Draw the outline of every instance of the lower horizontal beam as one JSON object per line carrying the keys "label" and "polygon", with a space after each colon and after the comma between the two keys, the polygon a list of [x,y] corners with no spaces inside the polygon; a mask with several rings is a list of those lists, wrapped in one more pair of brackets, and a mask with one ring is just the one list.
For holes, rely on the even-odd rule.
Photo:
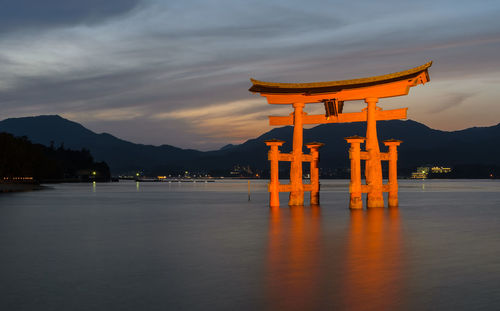
{"label": "lower horizontal beam", "polygon": [[[278,158],[279,161],[282,162],[291,162],[293,159],[293,155],[290,153],[279,153]],[[311,154],[302,154],[302,162],[312,162],[313,159]],[[272,159],[271,155],[268,155],[268,160],[272,160]]]}
{"label": "lower horizontal beam", "polygon": [[[279,184],[278,187],[278,191],[281,192],[290,192],[291,190],[291,185],[289,184]],[[303,184],[303,189],[305,192],[308,191],[312,191],[312,186],[314,185],[308,184]],[[268,188],[268,192],[271,192],[271,188],[269,184]]]}
{"label": "lower horizontal beam", "polygon": [[290,192],[291,190],[291,185],[289,184],[279,184],[279,192]]}
{"label": "lower horizontal beam", "polygon": [[[368,193],[369,191],[369,186],[364,184],[362,185],[361,186],[361,192],[364,193]],[[382,192],[389,192],[389,184],[383,184],[382,187]]]}
{"label": "lower horizontal beam", "polygon": [[[364,112],[342,113],[337,116],[332,116],[328,118],[324,115],[309,115],[306,113],[304,113],[303,118],[303,124],[315,124],[338,123],[361,122],[367,122],[367,115],[365,110]],[[382,110],[376,111],[376,120],[384,120],[407,119],[407,108],[402,108],[400,109],[386,110]],[[292,113],[288,116],[269,116],[269,125],[274,126],[293,125],[294,119]]]}
{"label": "lower horizontal beam", "polygon": [[292,154],[290,153],[280,153],[279,156],[279,161],[289,162],[292,161]]}
{"label": "lower horizontal beam", "polygon": [[361,192],[364,193],[368,193],[369,191],[369,186],[367,185],[361,185]]}

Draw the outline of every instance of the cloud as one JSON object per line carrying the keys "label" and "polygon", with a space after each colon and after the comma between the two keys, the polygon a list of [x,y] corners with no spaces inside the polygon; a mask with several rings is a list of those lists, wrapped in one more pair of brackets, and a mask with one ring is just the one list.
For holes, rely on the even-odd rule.
{"label": "cloud", "polygon": [[83,1],[67,0],[49,0],[45,1],[27,0],[16,0],[14,1],[3,1],[1,6],[0,15],[0,33],[23,30],[34,30],[54,27],[69,26],[84,24],[90,25],[98,23],[113,17],[118,16],[131,11],[139,5],[142,0],[87,0]]}
{"label": "cloud", "polygon": [[159,113],[153,116],[153,118],[158,119],[190,119],[208,117],[220,116],[227,115],[242,114],[258,105],[262,104],[264,101],[261,99],[252,99],[250,100],[242,100],[233,102],[201,107],[186,109],[175,110],[170,112],[163,113]]}
{"label": "cloud", "polygon": [[[22,1],[12,3],[0,12],[0,103],[4,117],[26,114],[62,114],[121,137],[161,144],[186,145],[187,141],[204,148],[247,139],[269,130],[266,115],[287,115],[288,109],[268,105],[264,99],[248,92],[250,77],[268,81],[299,82],[350,79],[399,71],[434,60],[434,65],[430,68],[431,84],[410,92],[410,96],[396,99],[399,104],[394,107],[407,106],[426,122],[425,114],[442,111],[451,120],[465,105],[450,109],[459,100],[470,102],[465,96],[475,91],[463,89],[464,83],[444,83],[459,78],[468,81],[479,81],[487,75],[492,82],[499,76],[500,22],[497,18],[500,5],[494,1],[486,5],[475,5],[453,1],[421,1],[417,2],[389,1],[383,3],[335,1],[262,0],[246,1],[221,0],[207,1],[148,0],[100,1]],[[488,81],[473,85],[486,95],[480,98],[487,103],[494,103],[496,98],[482,89]],[[500,112],[494,104],[488,104],[483,113],[492,116]],[[422,98],[429,102],[422,106]],[[35,11],[35,5],[44,7]]]}
{"label": "cloud", "polygon": [[80,122],[99,121],[127,121],[138,118],[144,116],[144,112],[138,107],[130,107],[126,108],[101,109],[89,111],[77,112],[79,113],[69,112],[63,113],[62,116],[71,120]]}
{"label": "cloud", "polygon": [[448,94],[444,93],[446,94],[441,94],[439,98],[435,99],[439,104],[432,108],[428,110],[429,113],[434,114],[440,113],[444,112],[449,109],[460,109],[460,106],[464,105],[465,102],[476,95],[476,93],[456,93]]}
{"label": "cloud", "polygon": [[263,132],[269,129],[268,122],[268,115],[277,114],[284,114],[284,108],[290,107],[278,107],[268,105],[265,99],[261,98],[242,100],[203,107],[174,110],[169,112],[154,114],[151,119],[162,120],[179,120],[186,123],[186,129],[212,139],[219,141],[222,139],[227,143],[240,143],[246,140],[256,133]]}

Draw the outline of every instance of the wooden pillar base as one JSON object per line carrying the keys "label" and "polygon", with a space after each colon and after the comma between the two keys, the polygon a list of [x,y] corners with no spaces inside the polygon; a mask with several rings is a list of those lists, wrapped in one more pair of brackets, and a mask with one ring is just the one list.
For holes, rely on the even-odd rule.
{"label": "wooden pillar base", "polygon": [[272,191],[274,192],[270,192],[270,207],[278,207],[280,206],[279,199],[279,192],[275,191],[276,192]]}
{"label": "wooden pillar base", "polygon": [[319,199],[319,192],[311,192],[310,203],[310,205],[319,205],[320,200]]}
{"label": "wooden pillar base", "polygon": [[303,191],[291,191],[290,193],[288,206],[303,206],[304,204],[304,195]]}
{"label": "wooden pillar base", "polygon": [[371,193],[369,192],[367,196],[367,208],[372,208],[385,207],[383,196],[381,192],[379,193]]}
{"label": "wooden pillar base", "polygon": [[319,205],[319,192],[320,188],[319,181],[319,170],[318,166],[319,158],[319,149],[325,144],[317,142],[311,142],[306,144],[306,147],[310,149],[310,154],[312,158],[310,164],[310,183],[311,187],[310,194],[311,192],[310,199],[310,205]]}
{"label": "wooden pillar base", "polygon": [[280,154],[279,147],[283,145],[284,141],[282,141],[275,139],[265,141],[266,145],[270,147],[268,154],[268,159],[270,162],[270,181],[268,185],[268,190],[270,193],[270,199],[269,203],[270,207],[279,207],[280,203],[279,202],[279,156]]}
{"label": "wooden pillar base", "polygon": [[399,203],[398,205],[398,198],[397,194],[395,195],[393,194],[392,196],[389,192],[388,203],[388,207],[398,207]]}
{"label": "wooden pillar base", "polygon": [[363,207],[362,199],[361,196],[351,196],[350,201],[350,203],[349,208],[352,209],[356,210],[357,209],[362,209]]}
{"label": "wooden pillar base", "polygon": [[397,159],[398,157],[397,152],[397,148],[402,142],[402,141],[395,139],[384,140],[384,144],[389,147],[389,175],[388,182],[389,186],[388,199],[388,207],[398,207],[398,191],[397,168]]}
{"label": "wooden pillar base", "polygon": [[365,141],[365,137],[355,136],[345,138],[350,145],[349,153],[349,157],[351,166],[351,179],[349,187],[350,197],[350,202],[349,209],[362,209],[363,205],[362,200],[361,170],[360,145]]}

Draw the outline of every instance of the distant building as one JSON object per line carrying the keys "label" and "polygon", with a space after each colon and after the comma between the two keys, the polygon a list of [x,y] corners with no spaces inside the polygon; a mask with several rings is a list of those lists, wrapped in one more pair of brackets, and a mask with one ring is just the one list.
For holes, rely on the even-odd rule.
{"label": "distant building", "polygon": [[431,172],[434,174],[450,173],[452,169],[447,167],[441,167],[435,166],[431,168]]}
{"label": "distant building", "polygon": [[431,168],[428,166],[422,166],[417,168],[415,172],[412,172],[412,174],[411,178],[414,179],[425,179],[429,176],[428,175]]}
{"label": "distant building", "polygon": [[233,177],[242,177],[251,176],[254,174],[250,166],[240,166],[239,164],[235,164],[237,165],[234,165],[232,170],[230,171],[230,175]]}
{"label": "distant building", "polygon": [[34,183],[35,181],[33,177],[28,177],[22,176],[24,177],[3,177],[3,178],[0,182],[11,183]]}
{"label": "distant building", "polygon": [[435,174],[442,174],[449,173],[453,170],[452,169],[448,167],[442,167],[429,165],[425,166],[417,167],[416,171],[412,173],[411,179],[424,179],[428,178],[430,173]]}

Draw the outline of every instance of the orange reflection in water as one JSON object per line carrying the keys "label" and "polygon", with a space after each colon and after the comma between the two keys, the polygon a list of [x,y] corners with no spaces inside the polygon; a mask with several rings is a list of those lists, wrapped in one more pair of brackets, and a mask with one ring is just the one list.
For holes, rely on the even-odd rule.
{"label": "orange reflection in water", "polygon": [[269,310],[310,310],[314,308],[317,292],[320,288],[318,280],[321,274],[319,263],[320,259],[320,208],[316,206],[309,208],[300,207],[282,208],[270,208],[270,224],[269,239],[267,293]]}
{"label": "orange reflection in water", "polygon": [[401,235],[399,212],[397,208],[386,209],[376,208],[365,211],[359,210],[351,210],[351,216],[345,267],[346,271],[343,283],[343,305],[345,309],[354,310],[384,310],[399,309],[404,301],[403,292],[404,276],[402,240]]}
{"label": "orange reflection in water", "polygon": [[321,228],[321,215],[319,207],[295,207],[291,208],[271,208],[270,214],[269,241],[266,284],[267,310],[383,310],[402,309],[404,285],[404,267],[399,209],[377,209],[354,211],[350,212],[349,226],[344,231],[341,225],[342,221],[323,220],[331,226],[337,225],[338,228]]}

